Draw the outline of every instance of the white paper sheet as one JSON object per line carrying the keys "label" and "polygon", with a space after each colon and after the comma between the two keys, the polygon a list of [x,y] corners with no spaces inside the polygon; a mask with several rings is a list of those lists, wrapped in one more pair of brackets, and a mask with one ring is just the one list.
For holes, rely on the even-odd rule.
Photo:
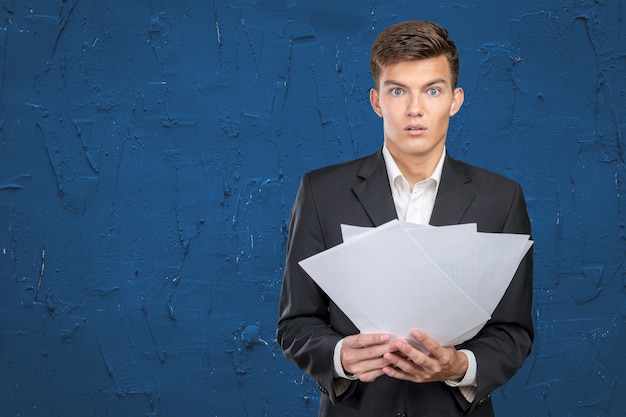
{"label": "white paper sheet", "polygon": [[460,290],[412,239],[401,224],[395,221],[363,233],[351,240],[300,262],[302,267],[333,300],[363,333],[384,332],[398,338],[410,338],[410,329],[417,328],[431,335],[442,344],[447,344],[458,336],[486,322],[490,316]]}
{"label": "white paper sheet", "polygon": [[402,223],[413,239],[433,260],[457,286],[472,298],[470,292],[475,285],[478,269],[477,225],[473,223],[469,224],[454,225],[437,227],[416,225],[409,223]]}
{"label": "white paper sheet", "polygon": [[509,284],[522,258],[532,243],[527,235],[492,234],[478,233],[474,224],[437,227],[410,224],[395,220],[376,228],[364,228],[342,225],[344,243],[301,261],[300,265],[333,300],[363,333],[388,333],[394,337],[411,339],[409,330],[417,328],[431,335],[443,345],[454,345],[473,337],[487,321]]}
{"label": "white paper sheet", "polygon": [[479,265],[478,278],[476,284],[467,294],[479,304],[486,311],[492,314],[500,300],[506,291],[522,259],[533,244],[528,235],[491,233],[478,233],[478,243]]}

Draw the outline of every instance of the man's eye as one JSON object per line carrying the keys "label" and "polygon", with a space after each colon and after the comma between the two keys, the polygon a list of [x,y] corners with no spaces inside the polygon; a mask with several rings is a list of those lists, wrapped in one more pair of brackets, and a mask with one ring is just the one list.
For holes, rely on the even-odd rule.
{"label": "man's eye", "polygon": [[392,94],[396,96],[398,96],[402,95],[403,91],[403,90],[399,88],[395,88],[392,90]]}
{"label": "man's eye", "polygon": [[435,88],[431,88],[428,90],[428,94],[431,96],[437,96],[439,93],[440,92],[439,89]]}

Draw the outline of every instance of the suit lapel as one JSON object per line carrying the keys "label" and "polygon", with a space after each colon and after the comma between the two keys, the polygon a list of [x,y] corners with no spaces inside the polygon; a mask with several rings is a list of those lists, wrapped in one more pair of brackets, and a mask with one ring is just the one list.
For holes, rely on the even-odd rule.
{"label": "suit lapel", "polygon": [[475,196],[475,192],[467,185],[471,182],[471,178],[459,162],[446,155],[439,188],[430,222],[431,225],[440,226],[460,223],[465,212]]}
{"label": "suit lapel", "polygon": [[[363,181],[353,187],[353,191],[370,218],[375,227],[397,218],[397,216],[390,188],[388,175],[382,154],[382,150],[364,159],[364,163],[357,174]],[[459,162],[446,155],[439,188],[430,222],[431,225],[440,226],[460,223],[467,209],[475,196],[475,192],[468,185],[472,179]]]}
{"label": "suit lapel", "polygon": [[363,181],[353,187],[353,191],[372,221],[374,226],[378,226],[396,218],[397,216],[390,188],[387,171],[381,151],[366,158],[358,174]]}

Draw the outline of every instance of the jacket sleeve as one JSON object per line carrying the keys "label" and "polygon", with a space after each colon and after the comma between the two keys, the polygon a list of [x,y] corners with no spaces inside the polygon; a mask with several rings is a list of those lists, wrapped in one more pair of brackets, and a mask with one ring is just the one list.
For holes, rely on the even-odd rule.
{"label": "jacket sleeve", "polygon": [[[471,350],[476,356],[478,369],[477,374],[477,391],[475,400],[471,404],[463,399],[459,399],[467,407],[473,408],[489,399],[489,394],[494,390],[507,382],[522,366],[525,360],[530,353],[534,335],[532,316],[533,262],[532,247],[521,262],[516,273],[503,297],[493,313],[492,317],[478,335],[461,346]],[[516,184],[506,220],[501,232],[508,233],[530,234],[530,224],[527,213],[525,201],[520,186]]]}
{"label": "jacket sleeve", "polygon": [[316,381],[319,389],[330,397],[331,401],[336,401],[333,368],[333,353],[335,345],[344,337],[331,328],[328,306],[329,302],[327,295],[321,290],[299,265],[299,261],[322,251],[327,248],[320,223],[314,194],[311,185],[310,177],[307,173],[302,179],[292,211],[287,247],[287,254],[279,305],[279,318],[277,326],[277,341],[287,358],[295,361],[298,366]]}

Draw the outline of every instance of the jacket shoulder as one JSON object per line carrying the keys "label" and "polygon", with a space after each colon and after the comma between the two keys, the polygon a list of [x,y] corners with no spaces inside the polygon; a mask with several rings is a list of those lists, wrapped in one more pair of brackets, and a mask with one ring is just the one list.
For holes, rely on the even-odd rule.
{"label": "jacket shoulder", "polygon": [[519,187],[521,188],[519,183],[503,175],[478,166],[474,165],[451,158],[448,160],[450,167],[476,184],[496,186],[499,188],[515,188]]}

